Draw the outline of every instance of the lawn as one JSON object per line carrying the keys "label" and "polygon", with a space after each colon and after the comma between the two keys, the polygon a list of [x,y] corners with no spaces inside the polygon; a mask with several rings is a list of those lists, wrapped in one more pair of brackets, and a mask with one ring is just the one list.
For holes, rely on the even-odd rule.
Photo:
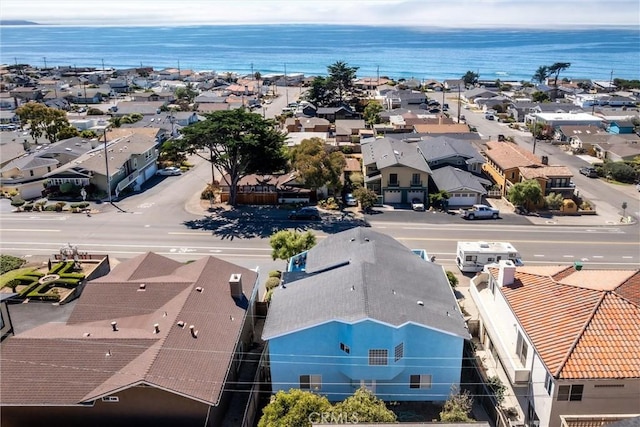
{"label": "lawn", "polygon": [[39,268],[35,267],[27,267],[13,270],[12,270],[0,276],[0,290],[9,282],[15,278],[30,272],[36,271]]}

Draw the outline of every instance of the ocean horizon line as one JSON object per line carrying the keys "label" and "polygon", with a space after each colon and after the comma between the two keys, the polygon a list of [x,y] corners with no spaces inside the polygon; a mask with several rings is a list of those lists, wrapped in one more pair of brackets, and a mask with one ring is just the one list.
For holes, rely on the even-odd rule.
{"label": "ocean horizon line", "polygon": [[[454,31],[467,30],[494,30],[549,31],[569,30],[573,31],[606,30],[626,30],[640,32],[639,26],[632,24],[584,24],[571,22],[549,25],[537,25],[525,26],[518,24],[511,25],[507,24],[447,25],[420,25],[412,24],[402,25],[393,23],[387,24],[345,23],[295,22],[271,22],[267,23],[259,22],[226,22],[204,23],[166,22],[140,23],[136,22],[108,23],[45,23],[23,19],[0,20],[0,27],[35,27],[44,28],[48,27],[89,28],[119,28],[134,27],[143,28],[147,27],[154,28],[179,28],[228,27],[330,27],[336,28],[341,27],[376,28],[414,30]],[[2,21],[27,21],[29,24],[6,24]]]}

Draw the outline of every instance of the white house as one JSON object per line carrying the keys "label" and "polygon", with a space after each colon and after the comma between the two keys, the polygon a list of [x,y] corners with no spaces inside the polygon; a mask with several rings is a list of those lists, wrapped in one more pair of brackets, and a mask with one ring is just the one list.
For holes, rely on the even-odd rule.
{"label": "white house", "polygon": [[510,260],[488,266],[471,281],[470,292],[479,312],[479,350],[484,353],[485,363],[497,371],[509,389],[520,418],[515,424],[545,427],[576,427],[587,418],[612,421],[640,414],[640,270],[586,270],[579,264],[572,266],[531,266],[515,267]]}

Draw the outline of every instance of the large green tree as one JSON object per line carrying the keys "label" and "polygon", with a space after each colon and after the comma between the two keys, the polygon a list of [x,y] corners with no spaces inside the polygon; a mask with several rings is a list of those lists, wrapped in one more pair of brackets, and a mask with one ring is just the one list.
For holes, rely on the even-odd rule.
{"label": "large green tree", "polygon": [[532,179],[521,182],[515,184],[509,189],[507,197],[510,202],[514,205],[519,205],[523,206],[529,210],[542,200],[543,196],[541,187],[537,180]]}
{"label": "large green tree", "polygon": [[550,76],[553,75],[554,77],[554,84],[553,99],[555,100],[558,95],[558,89],[559,77],[560,73],[570,67],[571,63],[565,62],[557,62],[547,68]]}
{"label": "large green tree", "polygon": [[341,185],[341,179],[346,164],[346,160],[343,153],[325,145],[323,139],[315,138],[301,140],[300,144],[291,149],[290,154],[291,164],[293,168],[297,170],[303,183],[313,190],[317,190],[325,185],[329,188],[335,190],[339,189]]}
{"label": "large green tree", "polygon": [[383,110],[382,106],[379,102],[375,101],[369,101],[366,106],[364,110],[364,118],[367,125],[372,126],[381,122],[380,114]]}
{"label": "large green tree", "polygon": [[338,102],[341,103],[343,100],[345,92],[353,88],[353,83],[356,77],[356,73],[359,67],[352,67],[343,61],[338,61],[327,67],[329,78],[328,76],[329,87],[333,89],[336,93]]}
{"label": "large green tree", "polygon": [[450,423],[470,422],[474,421],[469,415],[471,412],[473,401],[470,393],[466,390],[460,394],[456,387],[452,387],[451,393],[448,399],[443,406],[443,409],[440,413],[440,421]]}
{"label": "large green tree", "polygon": [[465,86],[472,86],[479,82],[479,74],[472,71],[468,71],[462,76],[462,80],[464,81]]}
{"label": "large green tree", "polygon": [[333,97],[332,93],[329,87],[329,83],[327,77],[318,76],[313,79],[310,87],[305,96],[305,99],[317,107],[325,107],[331,104]]}
{"label": "large green tree", "polygon": [[293,256],[312,248],[316,243],[316,238],[314,234],[309,231],[302,233],[290,230],[282,230],[273,234],[270,238],[270,243],[272,250],[272,256],[273,260],[280,259],[287,260]]}
{"label": "large green tree", "polygon": [[56,142],[58,139],[58,133],[69,126],[69,124],[64,111],[48,107],[46,105],[35,102],[29,102],[17,108],[15,112],[20,119],[22,127],[29,125],[29,132],[37,144],[38,139],[44,135],[50,142]]}
{"label": "large green tree", "polygon": [[258,424],[258,427],[307,427],[312,425],[311,423],[315,416],[322,417],[322,414],[330,414],[332,407],[331,403],[324,397],[311,392],[296,389],[292,389],[287,392],[279,391],[270,399],[270,403],[263,408],[263,414]]}
{"label": "large green tree", "polygon": [[334,419],[350,420],[359,423],[395,423],[397,418],[394,412],[388,409],[383,401],[375,396],[371,391],[361,386],[353,395],[348,397],[343,401],[335,404],[332,412],[335,414]]}
{"label": "large green tree", "polygon": [[188,153],[195,154],[207,161],[211,164],[211,182],[215,182],[215,167],[230,177],[223,177],[230,188],[229,205],[236,206],[237,184],[242,177],[255,173],[271,173],[282,170],[286,165],[286,159],[282,149],[286,135],[277,130],[275,121],[264,119],[261,115],[249,112],[241,108],[232,110],[218,111],[205,115],[205,120],[193,124],[182,129],[183,139],[178,140],[182,150]]}

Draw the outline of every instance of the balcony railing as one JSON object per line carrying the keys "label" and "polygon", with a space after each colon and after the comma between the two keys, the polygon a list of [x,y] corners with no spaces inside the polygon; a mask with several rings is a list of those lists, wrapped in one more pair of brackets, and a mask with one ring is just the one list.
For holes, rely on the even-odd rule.
{"label": "balcony railing", "polygon": [[412,181],[410,185],[412,187],[422,187],[423,185],[422,181]]}
{"label": "balcony railing", "polygon": [[400,185],[398,181],[393,182],[389,181],[387,183],[387,187],[399,187]]}

